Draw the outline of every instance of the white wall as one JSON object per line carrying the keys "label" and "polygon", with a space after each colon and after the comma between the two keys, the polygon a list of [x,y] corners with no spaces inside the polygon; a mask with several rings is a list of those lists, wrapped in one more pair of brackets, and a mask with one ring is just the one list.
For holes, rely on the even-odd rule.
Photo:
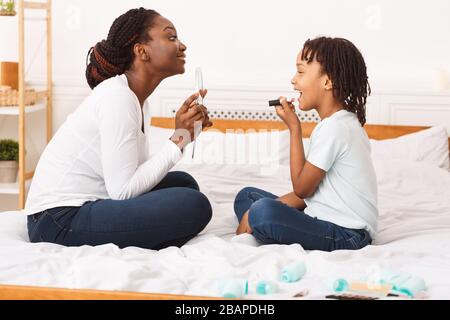
{"label": "white wall", "polygon": [[[394,121],[404,124],[408,121],[418,125],[443,124],[450,128],[450,39],[450,0],[340,0],[304,1],[298,0],[260,1],[254,0],[165,0],[143,1],[135,0],[119,1],[97,0],[53,0],[54,83],[55,87],[54,108],[54,125],[55,131],[89,91],[84,77],[86,53],[91,46],[106,37],[113,20],[128,9],[141,6],[154,9],[172,21],[177,28],[179,37],[188,46],[186,73],[164,81],[154,97],[170,94],[182,101],[182,97],[193,87],[194,68],[202,65],[206,85],[210,90],[211,101],[221,101],[220,107],[226,107],[225,100],[240,92],[258,92],[252,96],[264,101],[264,88],[272,93],[287,92],[291,87],[289,82],[295,70],[295,58],[305,40],[320,35],[338,36],[348,38],[360,48],[365,58],[374,95],[371,99],[373,108],[368,112],[372,123],[388,122],[392,118],[398,117],[391,105],[403,105],[398,97],[406,97],[407,104],[414,105],[414,114]],[[42,41],[44,32],[43,22],[31,20],[27,24],[27,77],[34,83],[42,83],[45,67],[45,45]],[[17,60],[17,18],[0,18],[0,61]],[[0,120],[0,137],[13,137],[17,135],[13,120]],[[425,114],[432,108],[438,109],[439,116],[430,120],[416,112],[417,108]],[[410,96],[421,94],[420,103],[414,103]],[[0,194],[0,209],[8,201]],[[33,12],[28,17],[43,16]],[[429,95],[433,101],[427,104]]]}
{"label": "white wall", "polygon": [[[54,65],[56,82],[67,81],[77,84],[84,84],[85,57],[89,47],[105,37],[114,18],[132,7],[144,6],[155,9],[172,21],[178,30],[179,36],[188,46],[187,74],[166,81],[165,85],[189,85],[194,67],[198,65],[203,66],[206,78],[211,85],[254,86],[289,86],[289,80],[294,70],[295,56],[306,39],[320,35],[342,36],[351,40],[361,49],[366,59],[371,81],[375,90],[389,90],[406,89],[433,90],[438,89],[439,76],[445,73],[450,74],[450,44],[448,32],[450,28],[450,2],[446,0],[378,0],[330,0],[316,1],[282,0],[277,1],[239,0],[220,1],[216,0],[166,0],[144,1],[133,0],[121,1],[95,0],[54,0]],[[1,36],[15,41],[14,26],[1,19]],[[35,38],[31,43],[38,43],[42,33],[39,22],[33,21],[29,35]],[[2,41],[0,59],[12,58],[17,51],[6,47]],[[4,28],[5,23],[8,27],[8,32]]]}

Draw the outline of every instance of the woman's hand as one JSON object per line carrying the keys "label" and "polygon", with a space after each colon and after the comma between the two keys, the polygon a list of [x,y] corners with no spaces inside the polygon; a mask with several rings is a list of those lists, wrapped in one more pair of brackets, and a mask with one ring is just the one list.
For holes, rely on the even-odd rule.
{"label": "woman's hand", "polygon": [[190,96],[183,104],[177,112],[175,116],[175,131],[170,139],[182,149],[196,138],[195,135],[195,128],[201,123],[201,127],[208,127],[212,126],[212,122],[210,121],[206,107],[197,103],[197,99],[200,93],[204,97],[208,90],[201,90],[201,91]]}
{"label": "woman's hand", "polygon": [[[207,128],[212,126],[214,124],[210,121],[209,116],[207,109],[203,104],[198,104],[195,99],[194,101],[191,105],[191,107],[195,107],[200,108],[201,111],[203,116],[202,121],[202,128]],[[207,93],[207,89],[203,89],[199,91],[199,93],[202,97],[204,99]],[[199,121],[201,120],[197,120],[195,121]]]}
{"label": "woman's hand", "polygon": [[291,101],[287,101],[285,97],[281,97],[279,98],[281,105],[282,106],[276,106],[276,112],[283,122],[288,126],[289,130],[293,131],[292,130],[300,127],[300,121],[298,117],[295,112],[295,108],[293,104],[293,98]]}

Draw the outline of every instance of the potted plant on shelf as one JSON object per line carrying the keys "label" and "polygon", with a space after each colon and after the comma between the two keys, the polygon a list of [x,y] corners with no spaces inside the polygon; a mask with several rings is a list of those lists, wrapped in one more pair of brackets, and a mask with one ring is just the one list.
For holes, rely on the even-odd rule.
{"label": "potted plant on shelf", "polygon": [[16,15],[15,6],[15,1],[13,0],[0,0],[0,15],[7,16],[12,16]]}
{"label": "potted plant on shelf", "polygon": [[18,142],[10,139],[4,139],[0,141],[0,183],[12,183],[16,182],[17,178],[18,168],[18,161],[19,147]]}

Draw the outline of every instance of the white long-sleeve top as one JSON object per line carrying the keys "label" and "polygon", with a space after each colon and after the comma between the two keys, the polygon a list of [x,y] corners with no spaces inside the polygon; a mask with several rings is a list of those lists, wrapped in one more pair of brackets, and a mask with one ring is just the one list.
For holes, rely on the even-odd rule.
{"label": "white long-sleeve top", "polygon": [[40,157],[28,194],[24,211],[28,215],[59,206],[81,206],[86,202],[101,199],[111,199],[118,200],[129,199],[151,190],[181,158],[181,150],[169,139],[160,151],[150,158],[145,136],[141,129],[142,123],[142,110],[137,97],[129,87],[126,76],[120,75],[106,80],[99,84],[83,102],[67,119],[57,131]]}

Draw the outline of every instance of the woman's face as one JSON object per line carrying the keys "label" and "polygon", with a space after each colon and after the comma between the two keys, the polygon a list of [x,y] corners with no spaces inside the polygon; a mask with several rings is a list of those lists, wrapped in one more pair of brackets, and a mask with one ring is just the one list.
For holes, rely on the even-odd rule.
{"label": "woman's face", "polygon": [[300,92],[300,95],[298,99],[300,110],[307,111],[315,108],[319,106],[325,92],[324,85],[325,87],[327,76],[321,72],[321,65],[315,60],[308,63],[306,60],[302,60],[302,52],[300,52],[297,57],[296,63],[297,71],[291,81],[295,90]]}
{"label": "woman's face", "polygon": [[145,44],[149,53],[149,60],[153,70],[159,71],[163,76],[167,77],[178,74],[181,74],[185,72],[185,59],[186,57],[185,52],[187,48],[177,37],[177,32],[173,24],[167,19],[161,16],[157,16],[154,21],[153,25],[149,31],[150,40]]}

